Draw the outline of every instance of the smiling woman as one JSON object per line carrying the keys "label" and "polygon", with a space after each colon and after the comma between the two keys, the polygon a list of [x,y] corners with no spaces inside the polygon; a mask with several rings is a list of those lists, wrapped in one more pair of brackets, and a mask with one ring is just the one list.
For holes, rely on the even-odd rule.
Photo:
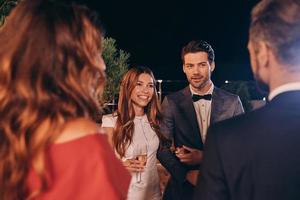
{"label": "smiling woman", "polygon": [[143,73],[139,75],[136,85],[133,90],[131,94],[132,105],[134,109],[135,113],[136,116],[140,116],[144,115],[144,109],[151,100],[153,96],[154,90],[154,81],[152,77],[149,74]]}
{"label": "smiling woman", "polygon": [[159,179],[156,164],[157,164],[156,153],[159,146],[159,139],[163,139],[159,129],[159,125],[161,117],[160,113],[158,97],[155,85],[155,79],[151,70],[145,67],[137,67],[131,69],[125,74],[121,83],[119,96],[118,111],[110,115],[103,116],[102,125],[109,135],[111,139],[111,143],[124,164],[131,173],[133,178],[132,177],[127,199],[160,199]]}

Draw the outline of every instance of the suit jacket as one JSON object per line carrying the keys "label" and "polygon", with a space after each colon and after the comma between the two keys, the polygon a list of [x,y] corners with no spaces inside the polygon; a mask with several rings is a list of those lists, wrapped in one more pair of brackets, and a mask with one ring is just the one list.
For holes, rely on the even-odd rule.
{"label": "suit jacket", "polygon": [[280,94],[264,107],[260,109],[238,117],[234,119],[224,121],[215,125],[210,128],[206,144],[204,159],[202,170],[202,174],[199,178],[195,194],[195,199],[208,200],[294,200],[300,200],[300,125],[299,121],[300,117],[300,91],[294,91]]}
{"label": "suit jacket", "polygon": [[[161,124],[161,132],[168,138],[173,140],[175,147],[180,147],[184,145],[201,150],[203,150],[203,142],[200,136],[200,130],[198,126],[197,118],[192,99],[192,95],[189,87],[184,88],[184,89],[165,97],[165,98],[162,104],[163,115],[163,120]],[[185,199],[188,197],[192,197],[193,187],[185,179],[187,171],[194,169],[199,169],[199,166],[191,166],[183,164],[179,160],[170,149],[172,143],[163,143],[157,152],[157,156],[162,165],[168,170],[171,175],[171,179],[169,182],[165,192],[165,199]],[[215,122],[230,118],[236,115],[243,113],[243,108],[238,96],[232,94],[215,87],[212,94],[211,117],[211,124],[215,123]]]}

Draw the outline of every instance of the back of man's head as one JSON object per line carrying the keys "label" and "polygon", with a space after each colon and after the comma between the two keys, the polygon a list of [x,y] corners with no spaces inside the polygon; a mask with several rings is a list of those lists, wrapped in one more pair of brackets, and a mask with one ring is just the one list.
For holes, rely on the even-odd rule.
{"label": "back of man's head", "polygon": [[256,5],[252,12],[252,20],[250,28],[250,40],[255,43],[260,41],[264,41],[273,51],[277,57],[278,61],[283,64],[290,66],[295,66],[300,65],[300,0],[263,0]]}

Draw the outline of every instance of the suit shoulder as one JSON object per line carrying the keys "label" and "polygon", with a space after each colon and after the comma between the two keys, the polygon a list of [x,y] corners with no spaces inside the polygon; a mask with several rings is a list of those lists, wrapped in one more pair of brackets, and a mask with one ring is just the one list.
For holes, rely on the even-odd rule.
{"label": "suit shoulder", "polygon": [[219,95],[226,96],[228,98],[236,99],[240,97],[239,96],[230,92],[227,91],[223,89],[217,88],[215,88],[215,92],[221,94]]}
{"label": "suit shoulder", "polygon": [[211,126],[211,128],[216,130],[220,130],[220,132],[230,132],[230,130],[236,129],[243,130],[245,130],[241,132],[247,132],[248,130],[252,130],[252,128],[257,126],[258,124],[259,123],[264,122],[266,110],[267,109],[263,107],[263,108],[258,109],[247,113],[242,115],[238,115],[233,117],[216,123]]}
{"label": "suit shoulder", "polygon": [[187,91],[186,92],[187,88],[185,88],[180,90],[167,95],[166,95],[165,99],[166,98],[169,100],[173,101],[177,101],[179,97],[185,96],[184,95]]}

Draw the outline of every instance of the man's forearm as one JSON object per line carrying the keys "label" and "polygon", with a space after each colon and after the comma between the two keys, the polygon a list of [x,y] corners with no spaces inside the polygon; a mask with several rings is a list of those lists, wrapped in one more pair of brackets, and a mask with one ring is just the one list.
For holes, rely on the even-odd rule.
{"label": "man's forearm", "polygon": [[178,159],[171,150],[162,148],[160,149],[159,149],[157,153],[157,157],[160,162],[168,171],[175,180],[179,182],[183,182],[186,181],[186,176],[187,170]]}

